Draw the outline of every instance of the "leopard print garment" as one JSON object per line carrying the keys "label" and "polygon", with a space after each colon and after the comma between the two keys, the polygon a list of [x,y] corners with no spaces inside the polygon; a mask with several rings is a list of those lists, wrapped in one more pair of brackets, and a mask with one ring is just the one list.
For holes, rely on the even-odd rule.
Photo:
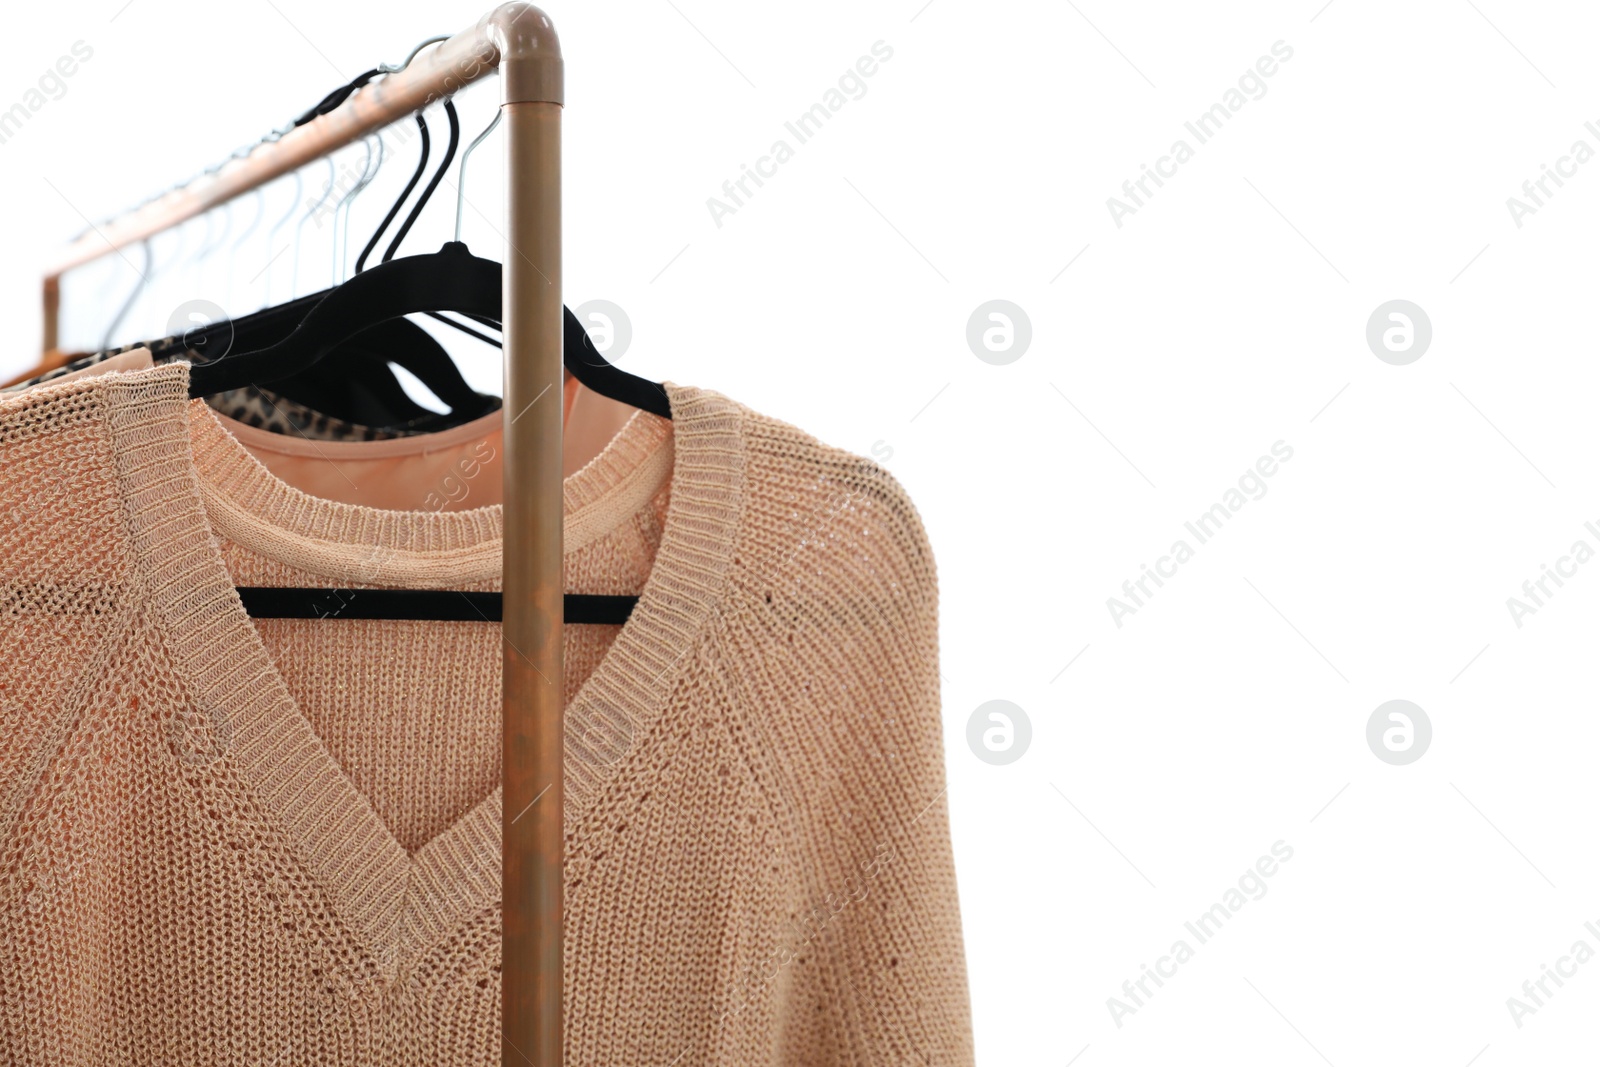
{"label": "leopard print garment", "polygon": [[250,385],[239,389],[229,390],[207,398],[207,405],[219,413],[245,424],[279,434],[294,435],[320,441],[377,441],[409,436],[422,432],[408,427],[392,428],[376,428],[348,422],[316,411],[305,405],[258,386]]}
{"label": "leopard print garment", "polygon": [[[387,428],[377,428],[353,423],[320,413],[305,405],[283,397],[267,389],[252,385],[243,388],[225,391],[207,398],[207,404],[218,413],[246,424],[275,433],[300,436],[319,441],[368,441],[385,440],[428,432],[430,427],[411,424]],[[12,387],[11,391],[24,389],[97,364],[113,356],[141,347],[148,347],[148,342],[140,342],[81,357]],[[198,359],[196,352],[182,353]]]}

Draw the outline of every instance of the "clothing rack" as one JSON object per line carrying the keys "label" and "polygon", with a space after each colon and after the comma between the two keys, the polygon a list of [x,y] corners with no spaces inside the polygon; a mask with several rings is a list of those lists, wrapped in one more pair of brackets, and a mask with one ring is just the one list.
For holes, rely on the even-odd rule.
{"label": "clothing rack", "polygon": [[61,276],[70,270],[150,238],[361,139],[496,71],[501,77],[501,115],[507,138],[507,246],[503,255],[504,353],[503,569],[502,1062],[507,1067],[560,1067],[563,1054],[563,831],[562,316],[560,213],[560,120],[563,102],[563,64],[556,31],[542,10],[521,2],[504,4],[400,69],[361,87],[334,110],[240,154],[213,171],[77,238],[48,268],[44,278],[44,348],[56,349]]}

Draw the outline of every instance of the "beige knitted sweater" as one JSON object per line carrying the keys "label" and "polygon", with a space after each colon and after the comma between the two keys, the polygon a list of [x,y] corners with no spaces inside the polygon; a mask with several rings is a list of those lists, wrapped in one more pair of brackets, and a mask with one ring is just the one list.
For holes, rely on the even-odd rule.
{"label": "beige knitted sweater", "polygon": [[[499,628],[488,624],[330,619],[251,621],[236,598],[235,585],[498,587],[499,507],[438,510],[420,503],[440,487],[420,477],[414,510],[380,510],[306,495],[273,475],[202,403],[188,401],[186,364],[38,387],[0,400],[0,1064],[292,1067],[499,1064]],[[939,716],[934,567],[918,517],[900,486],[879,468],[708,391],[671,386],[672,422],[641,414],[565,485],[568,590],[643,595],[627,626],[567,628],[566,883],[567,1062],[574,1065],[969,1064],[972,1060],[965,973],[948,831]]]}

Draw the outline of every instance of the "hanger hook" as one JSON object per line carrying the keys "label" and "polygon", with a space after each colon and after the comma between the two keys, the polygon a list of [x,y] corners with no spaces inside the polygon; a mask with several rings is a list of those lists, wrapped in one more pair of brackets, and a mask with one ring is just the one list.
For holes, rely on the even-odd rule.
{"label": "hanger hook", "polygon": [[459,143],[460,129],[459,117],[453,102],[453,98],[447,97],[444,102],[450,129],[450,135],[444,159],[425,187],[421,195],[387,248],[382,261],[387,262],[391,259],[437,187],[454,158]]}
{"label": "hanger hook", "polygon": [[[298,169],[293,173],[295,188],[290,200],[289,210],[273,226],[268,233],[267,245],[270,252],[279,231],[294,215],[299,206],[299,201],[303,188],[303,172]],[[266,302],[270,302],[272,294],[271,283],[271,268],[278,254],[272,254],[263,270],[265,279]]]}
{"label": "hanger hook", "polygon": [[297,289],[298,263],[300,259],[300,248],[304,224],[313,218],[331,196],[335,186],[336,168],[332,155],[325,157],[329,171],[326,189],[296,225],[295,247],[291,283],[291,296]]}
{"label": "hanger hook", "polygon": [[431,45],[443,42],[450,39],[448,35],[440,35],[425,39],[413,48],[404,61],[397,65],[385,64],[379,64],[377,69],[380,73],[387,74],[397,73],[407,68],[420,52]]}
{"label": "hanger hook", "polygon": [[203,233],[194,257],[188,261],[191,266],[203,256],[212,244],[213,220],[215,213],[214,208],[207,211],[199,217],[204,227]]}
{"label": "hanger hook", "polygon": [[149,238],[141,241],[144,258],[144,268],[132,291],[107,328],[100,347],[100,351],[109,351],[111,347],[111,340],[119,326],[132,308],[148,283],[152,262]]}
{"label": "hanger hook", "polygon": [[[363,249],[356,262],[355,273],[360,274],[365,268],[366,262],[375,247],[417,185],[426,169],[431,150],[431,136],[424,112],[419,110],[415,116],[421,137],[421,147],[417,166],[411,177]],[[400,64],[379,64],[377,70],[385,75],[399,72],[407,68],[425,48],[449,39],[449,35],[439,35],[428,38],[417,44]]]}
{"label": "hanger hook", "polygon": [[[336,263],[338,281],[345,280],[345,262],[348,257],[348,230],[355,200],[377,177],[385,158],[385,146],[381,134],[367,140],[368,156],[361,177],[339,207],[344,211],[343,224],[338,227],[340,240]],[[371,147],[376,141],[376,153]],[[338,218],[336,211],[336,226]]]}
{"label": "hanger hook", "polygon": [[254,192],[256,211],[250,223],[232,243],[228,260],[224,294],[224,307],[232,307],[232,283],[235,263],[238,257],[237,253],[259,226],[265,213],[265,203],[264,190],[259,186]]}
{"label": "hanger hook", "polygon": [[[157,264],[155,258],[156,240],[164,234],[156,234],[147,239],[149,246],[149,257],[145,273],[144,289],[146,293],[153,293],[170,268],[182,261],[188,226],[183,223],[171,229],[175,246],[173,252],[165,261]],[[101,350],[106,350],[103,344]]]}
{"label": "hanger hook", "polygon": [[[187,234],[194,219],[171,228],[175,246],[170,256],[164,261],[157,264],[154,257],[156,241],[160,234],[154,235],[149,239],[150,263],[146,272],[147,290],[153,293],[157,285],[164,283],[169,273],[184,263],[184,250],[187,244]],[[166,324],[157,322],[154,328],[159,329]]]}
{"label": "hanger hook", "polygon": [[334,209],[333,219],[332,266],[331,281],[335,285],[342,280],[342,271],[340,249],[340,237],[341,225],[346,207],[365,186],[374,156],[371,137],[362,140],[365,153],[362,171],[356,183],[339,200]]}
{"label": "hanger hook", "polygon": [[[226,239],[231,229],[231,201],[218,208],[213,208],[204,215],[205,233],[201,244],[188,266],[196,276],[194,284],[197,289],[199,280],[204,278],[204,267],[209,258]],[[216,239],[212,238],[213,225],[212,220],[219,211],[223,214],[223,228],[221,233]]]}
{"label": "hanger hook", "polygon": [[196,266],[203,266],[209,259],[227,240],[233,230],[233,201],[229,200],[221,206],[223,218],[223,230],[216,240],[208,243],[200,254]]}
{"label": "hanger hook", "polygon": [[497,106],[493,120],[489,125],[471,141],[462,154],[458,176],[455,233],[454,239],[458,244],[461,240],[465,181],[468,161],[472,153],[496,128],[502,117],[503,109]]}
{"label": "hanger hook", "polygon": [[418,163],[411,177],[369,240],[356,262],[355,273],[360,274],[364,269],[367,260],[384,233],[391,224],[406,200],[412,193],[426,169],[431,149],[431,139],[429,129],[423,113],[419,111],[415,116],[421,136],[421,146]]}
{"label": "hanger hook", "polygon": [[257,228],[262,220],[265,210],[264,191],[259,187],[253,191],[257,209],[250,223],[234,241],[231,250],[235,252],[244,244]]}

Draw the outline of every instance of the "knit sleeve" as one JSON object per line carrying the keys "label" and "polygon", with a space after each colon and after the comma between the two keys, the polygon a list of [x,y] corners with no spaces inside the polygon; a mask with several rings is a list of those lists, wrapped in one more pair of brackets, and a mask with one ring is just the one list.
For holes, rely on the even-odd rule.
{"label": "knit sleeve", "polygon": [[785,702],[793,746],[776,761],[785,768],[784,804],[791,815],[797,885],[791,935],[776,964],[780,972],[793,965],[779,1012],[787,1019],[784,1063],[815,1065],[920,1064],[961,1065],[973,1063],[969,1000],[947,807],[939,692],[936,574],[927,536],[907,493],[891,475],[868,460],[822,447],[812,484],[782,493],[783,571],[771,573],[770,603],[787,627],[782,652],[769,667],[792,686]]}
{"label": "knit sleeve", "polygon": [[18,817],[23,797],[50,757],[53,733],[93,675],[122,607],[126,576],[124,537],[111,442],[97,416],[98,395],[81,385],[59,385],[0,395],[0,851],[7,845],[4,836]]}
{"label": "knit sleeve", "polygon": [[887,1063],[965,1065],[974,1063],[967,982],[942,769],[930,758],[915,767],[911,749],[938,744],[937,704],[895,706],[894,712],[906,720],[907,761],[882,788],[899,790],[897,800],[870,819],[864,812],[842,827],[830,867],[840,889],[825,895],[810,921],[822,931],[815,944],[817,967],[804,969],[799,995],[815,1001],[810,1010],[831,1023],[811,1034],[812,1044],[796,1063],[846,1065]]}

